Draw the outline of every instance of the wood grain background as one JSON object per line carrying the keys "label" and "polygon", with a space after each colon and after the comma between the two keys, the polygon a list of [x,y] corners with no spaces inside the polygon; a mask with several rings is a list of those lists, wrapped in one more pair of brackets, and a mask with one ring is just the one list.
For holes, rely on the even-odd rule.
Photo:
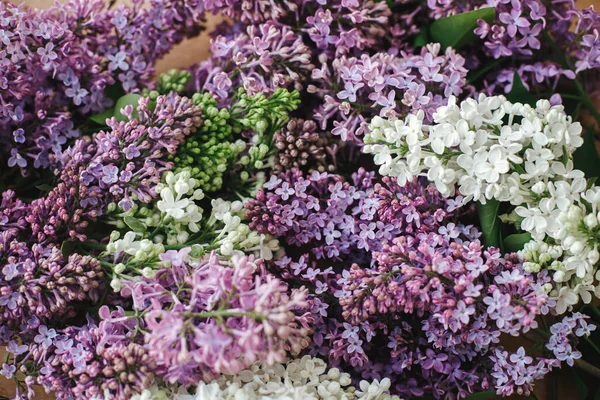
{"label": "wood grain background", "polygon": [[[193,39],[186,40],[180,44],[170,53],[158,62],[156,67],[157,73],[164,72],[172,68],[184,68],[195,64],[209,56],[209,38],[208,33],[221,19],[212,15],[207,18],[207,30],[197,37]],[[539,400],[579,400],[572,376],[569,370],[553,373],[544,381],[536,385],[535,394]],[[13,382],[0,377],[0,396],[14,396],[14,386]],[[24,0],[26,5],[36,8],[49,8],[55,0]],[[600,0],[579,0],[578,4],[583,8],[593,5],[600,11]],[[39,390],[36,399],[43,400],[50,400],[55,398],[52,394],[44,394],[43,390]],[[511,344],[516,347],[520,345],[528,346],[528,343],[520,343],[516,340]],[[4,352],[0,348],[0,360],[4,359]],[[16,4],[22,1],[9,0]],[[511,399],[520,399],[520,396],[515,396]],[[600,102],[596,103],[600,106]]]}

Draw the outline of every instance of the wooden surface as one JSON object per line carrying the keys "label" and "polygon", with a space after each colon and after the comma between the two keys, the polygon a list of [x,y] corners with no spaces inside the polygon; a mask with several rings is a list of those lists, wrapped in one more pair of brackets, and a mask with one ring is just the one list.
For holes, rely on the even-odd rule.
{"label": "wooden surface", "polygon": [[[207,23],[207,30],[196,38],[184,41],[179,45],[169,54],[157,63],[156,69],[158,73],[166,71],[172,68],[184,68],[192,65],[208,57],[209,51],[208,42],[209,38],[208,34],[219,20],[218,17],[209,16]],[[573,380],[572,376],[568,370],[563,370],[551,375],[544,381],[540,382],[536,385],[535,394],[539,400],[579,400]],[[0,377],[0,396],[10,396],[14,395],[14,386],[12,382]],[[53,4],[55,0],[25,0],[26,4],[31,7],[46,8]],[[583,8],[593,5],[600,11],[600,0],[581,0],[577,3]],[[54,399],[54,396],[44,393],[41,389],[35,399],[48,400]],[[3,350],[0,348],[0,360],[3,360],[4,356]],[[556,387],[558,387],[558,393],[553,393]],[[515,347],[522,344],[514,342]],[[516,396],[512,399],[518,399],[523,397]],[[20,1],[10,0],[14,3],[19,3]],[[521,345],[527,346],[527,342]],[[555,382],[559,383],[555,387]]]}

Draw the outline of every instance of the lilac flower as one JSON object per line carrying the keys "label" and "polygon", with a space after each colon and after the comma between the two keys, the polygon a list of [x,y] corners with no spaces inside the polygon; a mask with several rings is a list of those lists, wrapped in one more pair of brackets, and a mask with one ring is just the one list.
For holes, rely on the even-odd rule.
{"label": "lilac flower", "polygon": [[46,348],[53,344],[53,339],[58,335],[54,329],[48,329],[45,325],[41,325],[38,329],[40,333],[34,337],[34,341],[44,348]]}
{"label": "lilac flower", "polygon": [[11,156],[8,161],[8,165],[9,167],[13,167],[16,165],[22,168],[25,168],[28,164],[26,159],[25,159],[21,156],[16,148],[11,149]]}
{"label": "lilac flower", "polygon": [[24,143],[26,139],[25,138],[24,134],[26,133],[24,131],[21,127],[13,132],[14,141],[17,143]]}
{"label": "lilac flower", "polygon": [[14,375],[16,371],[16,367],[13,365],[9,365],[5,363],[4,363],[0,372],[1,375],[8,379],[11,379]]}
{"label": "lilac flower", "polygon": [[65,94],[69,97],[73,98],[73,103],[77,106],[81,105],[82,103],[83,98],[88,95],[89,91],[85,89],[80,87],[79,83],[77,82],[78,83],[73,83],[73,85],[65,90]]}
{"label": "lilac flower", "polygon": [[423,363],[423,368],[427,370],[432,369],[432,368],[436,371],[440,373],[444,371],[445,367],[444,362],[448,360],[448,356],[445,354],[436,354],[432,349],[426,349],[426,359]]}
{"label": "lilac flower", "polygon": [[111,164],[103,167],[103,174],[102,181],[107,184],[110,184],[115,183],[119,180],[117,175],[119,171],[119,168]]}
{"label": "lilac flower", "polygon": [[54,44],[50,42],[46,44],[43,48],[41,47],[37,49],[37,55],[38,53],[41,57],[41,61],[43,64],[47,64],[54,60],[58,58],[58,57],[57,53],[53,51],[54,47]]}

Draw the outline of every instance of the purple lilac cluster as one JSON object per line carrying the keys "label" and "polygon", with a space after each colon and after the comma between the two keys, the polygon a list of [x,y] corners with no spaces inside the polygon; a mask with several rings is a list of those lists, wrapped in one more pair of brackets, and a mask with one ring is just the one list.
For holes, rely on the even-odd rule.
{"label": "purple lilac cluster", "polygon": [[75,1],[56,5],[47,10],[33,10],[3,2],[0,6],[0,87],[2,91],[0,113],[0,139],[4,145],[0,151],[1,167],[19,167],[25,175],[30,168],[52,168],[60,164],[60,156],[73,139],[81,136],[80,128],[88,115],[100,112],[112,104],[108,91],[134,92],[152,83],[154,63],[182,39],[199,31],[197,7],[191,1],[171,0],[133,1],[130,6],[120,5],[110,9],[103,0],[82,1]]}
{"label": "purple lilac cluster", "polygon": [[[344,180],[342,176],[326,172],[314,171],[308,175],[295,168],[277,175],[273,175],[263,188],[258,190],[254,199],[250,199],[246,204],[246,217],[249,221],[250,228],[258,232],[275,236],[289,245],[300,248],[307,247],[316,259],[338,259],[342,256],[365,249],[369,250],[369,244],[376,239],[374,229],[381,235],[386,235],[386,226],[370,227],[368,220],[360,221],[355,218],[356,213],[375,214],[378,203],[368,198],[368,194],[372,189],[373,174],[362,170],[354,175],[355,186]],[[297,275],[304,269],[300,267],[293,273]],[[315,274],[322,273],[317,270]]]}
{"label": "purple lilac cluster", "polygon": [[495,349],[491,358],[494,362],[494,367],[491,375],[496,379],[498,388],[497,392],[502,395],[508,396],[516,393],[522,395],[530,395],[533,381],[542,377],[549,368],[560,366],[561,361],[572,367],[576,362],[582,358],[582,353],[577,348],[578,339],[588,337],[596,330],[596,326],[587,322],[588,316],[575,311],[572,315],[563,317],[561,321],[554,323],[550,328],[550,335],[545,346],[553,355],[554,360],[536,360],[528,355],[523,347],[519,348],[515,353],[509,353],[505,350]]}
{"label": "purple lilac cluster", "polygon": [[[47,392],[53,392],[56,398],[66,399],[101,398],[120,400],[127,400],[132,396],[151,386],[155,380],[154,376],[157,365],[143,345],[133,342],[129,338],[115,339],[123,331],[119,325],[104,321],[98,326],[89,319],[86,325],[79,327],[70,326],[62,330],[49,329],[46,325],[40,325],[32,343],[28,345],[20,345],[15,341],[9,342],[7,349],[12,362],[3,364],[2,373],[6,378],[11,378],[17,373],[24,373],[28,375],[25,379],[25,387],[17,389],[17,398],[35,399],[34,385],[41,385]],[[109,314],[105,308],[102,313]]]}
{"label": "purple lilac cluster", "polygon": [[[461,199],[444,199],[435,188],[414,181],[402,189],[392,177],[376,182],[373,175],[362,170],[355,173],[351,184],[338,175],[314,172],[309,176],[294,170],[274,176],[246,205],[250,228],[276,236],[286,244],[286,256],[272,265],[290,285],[305,285],[310,288],[314,330],[310,354],[328,358],[330,364],[352,373],[356,379],[380,379],[386,376],[392,380],[392,392],[406,397],[421,396],[426,393],[440,399],[448,393],[458,396],[484,390],[531,390],[532,381],[525,384],[492,379],[493,354],[506,352],[499,341],[502,334],[517,336],[537,327],[536,317],[548,313],[553,303],[542,287],[551,279],[544,274],[532,275],[524,272],[515,255],[502,256],[497,249],[484,249],[478,239],[480,234],[475,227],[456,222],[468,220],[472,210],[460,207]],[[537,380],[561,361],[536,357]]]}
{"label": "purple lilac cluster", "polygon": [[[415,52],[400,40],[418,32],[411,19],[420,8],[399,17],[394,16],[385,2],[343,0],[331,2],[304,1],[290,9],[288,2],[269,2],[269,11],[264,11],[262,2],[234,2],[233,7],[224,9],[226,15],[242,19],[231,28],[227,23],[216,29],[211,43],[212,57],[192,70],[194,78],[191,86],[194,91],[207,90],[225,99],[233,87],[243,87],[249,92],[271,92],[279,86],[301,91],[308,99],[301,116],[312,120],[314,113],[322,131],[330,130],[344,140],[360,141],[368,120],[374,115],[403,115],[409,111],[424,109],[429,117],[449,94],[460,95],[466,87],[466,70],[463,66],[466,60],[451,49],[442,54],[439,46],[432,45]],[[270,20],[269,15],[277,16],[277,20]]]}
{"label": "purple lilac cluster", "polygon": [[473,91],[466,83],[465,59],[449,47],[444,53],[439,44],[429,44],[416,53],[403,52],[398,56],[383,52],[369,56],[364,54],[360,57],[338,57],[330,63],[322,63],[312,71],[313,83],[308,86],[308,92],[318,94],[323,100],[314,115],[323,130],[331,126],[331,133],[339,136],[343,140],[359,141],[366,131],[369,121],[376,115],[387,117],[402,116],[414,111],[423,110],[427,120],[431,120],[433,114],[437,108],[445,104],[449,95],[459,96],[464,91]]}
{"label": "purple lilac cluster", "polygon": [[8,231],[4,231],[0,239],[0,249],[4,261],[0,276],[0,325],[20,331],[20,336],[28,334],[35,325],[35,321],[47,321],[57,317],[67,318],[74,315],[74,305],[85,300],[98,299],[101,294],[104,273],[98,261],[91,257],[75,254],[65,257],[58,246],[51,244],[46,246],[39,244],[30,245],[20,240]]}
{"label": "purple lilac cluster", "polygon": [[[119,202],[119,206],[126,210],[133,202],[132,197],[138,201],[149,202],[156,194],[153,189],[164,171],[172,166],[165,160],[188,135],[202,124],[200,109],[187,98],[172,95],[158,97],[151,112],[147,98],[140,100],[137,119],[130,118],[127,122],[117,123],[114,118],[109,119],[110,131],[98,133],[91,142],[80,140],[64,152],[62,169],[57,170],[58,183],[48,194],[27,204],[16,198],[13,191],[4,191],[0,210],[1,254],[4,261],[0,274],[0,321],[10,327],[24,326],[22,334],[27,333],[27,320],[36,315],[45,321],[58,316],[68,317],[72,312],[75,301],[96,300],[100,297],[98,292],[103,285],[103,273],[98,261],[93,258],[76,254],[64,257],[61,251],[63,241],[85,241],[88,224],[107,209],[108,204]],[[125,113],[131,115],[133,108],[127,105]]]}
{"label": "purple lilac cluster", "polygon": [[[225,103],[229,99],[234,88],[243,87],[247,94],[251,96],[256,94],[273,92],[277,87],[291,88],[302,90],[304,81],[314,66],[311,62],[311,56],[310,49],[302,42],[302,37],[293,31],[290,27],[270,21],[256,26],[251,25],[244,29],[237,27],[226,34],[217,36],[211,40],[211,58],[192,68],[193,77],[192,84],[194,92],[200,92],[207,91],[214,94]],[[220,28],[225,31],[225,27]]]}
{"label": "purple lilac cluster", "polygon": [[170,250],[160,256],[163,261],[169,262],[170,266],[159,271],[153,279],[145,278],[136,283],[129,283],[120,293],[132,297],[135,309],[144,327],[143,340],[150,356],[156,360],[157,370],[165,380],[189,386],[197,383],[201,380],[209,381],[221,374],[235,374],[257,361],[271,363],[284,361],[287,353],[297,354],[308,346],[311,319],[308,311],[305,289],[294,289],[290,291],[285,283],[265,271],[262,260],[251,257],[234,256],[230,259],[223,259],[214,253],[194,262],[192,267],[189,259],[190,247],[179,251]]}
{"label": "purple lilac cluster", "polygon": [[570,366],[574,365],[575,360],[581,359],[582,355],[580,351],[576,350],[577,338],[585,338],[589,336],[596,330],[597,326],[587,322],[589,317],[577,311],[570,316],[564,317],[561,321],[554,324],[550,328],[551,335],[546,346],[554,355],[559,360],[565,362]]}
{"label": "purple lilac cluster", "polygon": [[171,168],[173,163],[166,161],[167,156],[175,153],[179,144],[189,135],[203,125],[201,108],[188,98],[173,94],[166,96],[158,96],[152,105],[149,98],[141,98],[135,111],[137,115],[133,117],[134,108],[129,104],[122,111],[127,117],[129,121],[119,122],[113,117],[107,120],[110,131],[97,133],[94,138],[94,143],[83,150],[91,159],[80,173],[81,181],[91,195],[85,198],[86,205],[97,206],[118,200],[118,206],[127,211],[133,206],[133,199],[148,203],[156,194],[153,188],[159,183],[163,172]]}

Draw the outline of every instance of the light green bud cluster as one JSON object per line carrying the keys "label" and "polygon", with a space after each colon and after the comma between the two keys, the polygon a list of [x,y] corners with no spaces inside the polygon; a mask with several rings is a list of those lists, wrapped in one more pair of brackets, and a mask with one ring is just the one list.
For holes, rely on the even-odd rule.
{"label": "light green bud cluster", "polygon": [[158,92],[165,94],[171,92],[171,91],[179,93],[183,92],[188,84],[192,77],[190,72],[183,70],[172,69],[167,72],[160,75],[157,84],[157,88]]}

